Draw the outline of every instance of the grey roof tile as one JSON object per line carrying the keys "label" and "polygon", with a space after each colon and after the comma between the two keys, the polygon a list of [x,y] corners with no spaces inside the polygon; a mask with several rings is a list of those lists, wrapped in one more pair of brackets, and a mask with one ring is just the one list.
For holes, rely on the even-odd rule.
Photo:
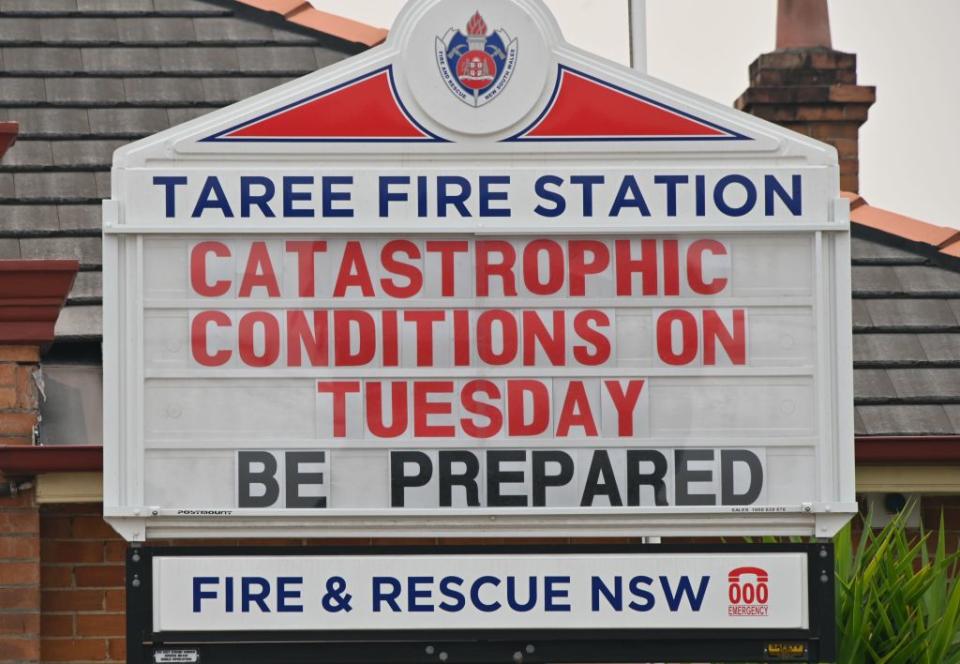
{"label": "grey roof tile", "polygon": [[[19,122],[21,138],[31,136],[56,136],[86,133],[90,131],[90,126],[87,114],[87,109],[79,108],[1,108],[0,116],[6,119],[12,119]],[[22,142],[17,144],[17,150],[21,146]]]}
{"label": "grey roof tile", "polygon": [[95,177],[97,196],[101,200],[110,198],[111,194],[111,175],[109,171],[103,171],[95,173]]}
{"label": "grey roof tile", "polygon": [[922,347],[926,357],[931,361],[944,362],[960,362],[960,334],[934,334],[925,334],[918,336],[918,342]]}
{"label": "grey roof tile", "polygon": [[77,10],[77,0],[0,0],[0,12],[68,12]]}
{"label": "grey roof tile", "polygon": [[161,0],[161,2],[157,2],[155,8],[160,13],[185,13],[211,15],[228,15],[232,11],[219,5],[199,0]]}
{"label": "grey roof tile", "polygon": [[123,43],[146,44],[154,42],[162,42],[168,44],[179,44],[195,42],[197,38],[193,19],[176,17],[156,17],[149,20],[137,18],[123,18],[117,19],[118,30],[120,39]]}
{"label": "grey roof tile", "polygon": [[21,258],[20,247],[19,240],[14,238],[0,238],[0,259],[17,259]]}
{"label": "grey roof tile", "polygon": [[856,399],[895,399],[898,395],[896,390],[888,375],[887,371],[883,369],[871,369],[867,370],[858,370],[854,372],[854,382]]}
{"label": "grey roof tile", "polygon": [[[272,39],[277,42],[286,43],[295,43],[312,44],[316,43],[316,39],[311,35],[293,31],[273,28],[272,31]],[[336,51],[330,50],[333,53],[337,53],[340,60],[344,55]]]}
{"label": "grey roof tile", "polygon": [[303,47],[291,46],[289,47],[274,47],[269,49],[249,47],[236,48],[240,66],[244,70],[266,73],[299,71],[312,72],[317,68],[317,60],[313,47]]}
{"label": "grey roof tile", "polygon": [[219,71],[236,72],[240,70],[237,48],[217,47],[200,48],[186,47],[174,49],[159,49],[159,58],[155,61],[163,72],[167,74],[177,72],[195,72],[210,73]]}
{"label": "grey roof tile", "polygon": [[90,130],[97,134],[106,135],[129,134],[149,134],[158,132],[172,126],[169,121],[167,108],[124,108],[110,108],[92,109],[88,110]]}
{"label": "grey roof tile", "polygon": [[5,235],[29,233],[48,233],[60,231],[60,227],[56,206],[32,205],[9,205],[0,207],[0,235]]}
{"label": "grey roof tile", "polygon": [[226,17],[222,18],[208,18],[194,21],[196,38],[198,42],[238,42],[257,41],[268,42],[274,40],[274,29],[269,26],[239,19],[235,17]]}
{"label": "grey roof tile", "polygon": [[102,273],[98,271],[79,272],[72,289],[68,296],[68,301],[74,303],[78,301],[85,301],[89,302],[99,300],[102,296]]}
{"label": "grey roof tile", "polygon": [[322,47],[315,47],[314,50],[318,68],[322,68],[340,61],[342,58],[342,54],[333,49]]}
{"label": "grey roof tile", "polygon": [[269,77],[261,78],[227,78],[207,79],[203,80],[203,86],[202,97],[210,101],[227,104],[255,95],[287,82],[289,79]]}
{"label": "grey roof tile", "polygon": [[948,301],[937,299],[880,299],[878,300],[866,300],[865,305],[868,312],[873,326],[888,328],[914,329],[918,327],[955,327],[959,324],[957,317]]}
{"label": "grey roof tile", "polygon": [[61,103],[91,103],[102,104],[108,100],[122,100],[124,96],[124,85],[123,80],[115,78],[94,78],[75,77],[71,78],[52,78],[44,79],[47,101]]}
{"label": "grey roof tile", "polygon": [[855,265],[852,269],[853,290],[855,294],[884,294],[902,292],[902,287],[894,267],[890,266],[859,266]]}
{"label": "grey roof tile", "polygon": [[0,173],[0,198],[12,198],[15,194],[14,179],[12,173]]}
{"label": "grey roof tile", "polygon": [[862,300],[854,299],[852,305],[852,317],[854,329],[863,329],[871,327],[873,324],[866,302]]}
{"label": "grey roof tile", "polygon": [[[161,56],[161,50],[156,48],[85,48],[82,52],[82,71],[96,74],[111,73],[132,73],[157,71]],[[164,49],[165,52],[171,49]]]}
{"label": "grey roof tile", "polygon": [[101,17],[84,18],[73,16],[68,18],[48,17],[41,22],[34,18],[26,18],[6,17],[0,24],[0,42],[18,44],[22,43],[57,45],[112,43],[119,41],[116,19]]}
{"label": "grey roof tile", "polygon": [[78,140],[76,141],[57,141],[52,144],[53,158],[55,165],[63,167],[71,167],[92,166],[109,169],[112,163],[112,156],[114,151],[128,142],[126,141],[111,140],[106,141],[90,140]]}
{"label": "grey roof tile", "polygon": [[869,406],[857,406],[856,410],[862,422],[864,435],[878,436],[885,435],[948,435],[957,431],[947,415],[942,405],[871,405]]}
{"label": "grey roof tile", "polygon": [[46,100],[46,88],[44,79],[33,78],[13,77],[0,76],[0,104],[35,104]]}
{"label": "grey roof tile", "polygon": [[171,127],[173,126],[184,123],[210,113],[212,109],[200,107],[182,107],[178,108],[168,108],[167,113]]}
{"label": "grey roof tile", "polygon": [[0,168],[6,169],[19,168],[39,168],[53,166],[53,153],[49,141],[20,140],[16,144],[14,149],[9,150],[0,164]]}
{"label": "grey roof tile", "polygon": [[14,174],[15,194],[19,199],[67,200],[82,198],[93,198],[97,196],[95,179],[92,173],[82,172],[26,172]]}
{"label": "grey roof tile", "polygon": [[[42,24],[35,20],[27,18],[20,18],[4,17],[0,24],[0,39],[3,43],[18,42],[35,42],[40,40],[43,34],[41,28]],[[52,22],[59,21],[59,19],[48,19]],[[0,10],[4,6],[0,3]]]}
{"label": "grey roof tile", "polygon": [[910,369],[888,369],[886,373],[898,397],[913,400],[921,399],[929,401],[952,400],[960,400],[960,370],[953,368],[912,368]]}
{"label": "grey roof tile", "polygon": [[80,48],[44,48],[25,47],[21,48],[3,48],[1,55],[5,72],[10,73],[40,72],[45,73],[58,73],[66,71],[82,70],[82,57]]}
{"label": "grey roof tile", "polygon": [[149,12],[155,9],[156,3],[161,5],[168,0],[161,0],[157,3],[153,0],[77,0],[78,4],[78,9],[82,11],[93,12],[125,11],[123,12],[138,11]]}
{"label": "grey roof tile", "polygon": [[124,79],[125,97],[128,102],[139,104],[161,105],[168,104],[180,104],[204,98],[203,82],[199,79],[138,77]]}
{"label": "grey roof tile", "polygon": [[912,294],[948,294],[960,297],[960,273],[933,266],[898,266],[893,268],[905,292]]}
{"label": "grey roof tile", "polygon": [[102,228],[102,210],[100,205],[59,205],[57,210],[61,230],[65,231],[82,232],[95,231]]}
{"label": "grey roof tile", "polygon": [[954,432],[960,432],[960,405],[951,404],[943,406],[944,413],[950,422]]}
{"label": "grey roof tile", "polygon": [[924,264],[927,259],[914,253],[880,244],[866,239],[854,237],[851,243],[852,258],[854,262],[878,262],[902,264]]}
{"label": "grey roof tile", "polygon": [[884,363],[893,359],[900,361],[920,362],[927,359],[926,354],[919,335],[899,333],[895,334],[855,334],[853,340],[854,362]]}
{"label": "grey roof tile", "polygon": [[55,327],[55,333],[58,338],[96,338],[102,336],[102,307],[98,305],[88,305],[84,306],[67,306],[61,312]]}
{"label": "grey roof tile", "polygon": [[48,260],[53,259],[71,259],[80,261],[81,268],[88,268],[99,267],[102,263],[101,239],[97,237],[84,237],[80,238],[68,237],[50,237],[46,238],[20,238],[21,251],[23,258]]}
{"label": "grey roof tile", "polygon": [[860,415],[860,408],[854,408],[854,428],[856,436],[866,435],[866,428],[864,424]]}

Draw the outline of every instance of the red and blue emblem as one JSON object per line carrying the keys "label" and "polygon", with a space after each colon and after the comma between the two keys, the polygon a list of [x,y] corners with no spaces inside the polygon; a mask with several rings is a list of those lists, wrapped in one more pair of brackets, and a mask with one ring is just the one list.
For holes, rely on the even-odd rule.
{"label": "red and blue emblem", "polygon": [[485,105],[500,95],[509,83],[516,67],[518,51],[518,39],[511,40],[505,30],[499,29],[491,32],[478,10],[469,21],[465,32],[452,27],[443,38],[437,37],[436,56],[442,78],[452,93],[463,102],[475,108]]}

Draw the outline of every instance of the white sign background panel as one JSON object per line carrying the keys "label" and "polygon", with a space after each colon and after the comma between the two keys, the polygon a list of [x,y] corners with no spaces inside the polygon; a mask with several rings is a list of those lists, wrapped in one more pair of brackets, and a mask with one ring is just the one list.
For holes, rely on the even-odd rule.
{"label": "white sign background panel", "polygon": [[[296,450],[328,450],[325,487],[328,511],[389,507],[390,450],[423,450],[436,461],[435,450],[568,449],[576,465],[568,487],[549,490],[545,507],[579,507],[593,450],[608,448],[626,505],[625,463],[614,448],[655,448],[671,466],[665,478],[669,505],[675,505],[675,449],[746,449],[760,461],[764,478],[752,505],[797,505],[810,499],[810,486],[796,482],[797,470],[814,468],[817,438],[814,242],[808,234],[700,234],[687,236],[577,236],[549,241],[569,261],[573,246],[589,240],[610,253],[610,266],[583,277],[579,297],[571,297],[570,266],[563,265],[564,284],[558,295],[538,295],[525,286],[518,266],[516,294],[505,294],[500,278],[489,281],[501,290],[484,298],[476,295],[476,239],[465,236],[423,236],[410,241],[423,258],[398,257],[423,273],[423,288],[410,298],[387,297],[381,280],[406,281],[376,264],[393,238],[349,241],[365,257],[374,291],[353,287],[337,298],[334,292],[348,241],[333,236],[145,238],[144,243],[146,504],[197,509],[237,509],[237,450],[274,451],[283,481],[283,453]],[[638,257],[645,241],[658,265],[646,280],[633,276],[634,297],[619,296],[615,254],[625,242]],[[510,389],[524,379],[543,386],[545,399],[535,403],[530,393],[520,420],[529,421],[537,408],[550,411],[538,436],[511,428]],[[463,405],[464,390],[476,379],[484,379],[502,398],[476,397],[495,406],[505,422],[489,435],[478,436],[472,431],[489,422]],[[440,257],[425,250],[435,242],[461,242],[468,250],[457,257],[450,296],[441,295]],[[446,383],[451,392],[436,391],[423,401],[447,406],[422,421],[425,430],[449,429],[443,436],[417,430],[416,385]],[[286,248],[321,241],[327,246],[312,259],[316,280],[304,297],[298,255]],[[622,390],[643,381],[625,435],[610,380]],[[691,290],[687,258],[698,242],[713,248],[701,254],[696,280],[724,285],[708,296]],[[438,508],[439,485],[435,477],[425,487],[408,489],[404,507]],[[712,474],[697,481],[694,493],[720,494],[720,455],[692,468]],[[551,339],[560,330],[565,338],[551,358],[525,331],[542,324]],[[706,320],[732,335],[740,329],[741,354],[705,337]],[[678,366],[666,363],[661,346],[684,348],[683,331],[702,337]],[[341,418],[329,393],[318,393],[317,383],[355,382],[357,390],[344,395]],[[440,315],[429,334],[430,358],[419,351],[416,315]],[[383,427],[404,419],[407,425],[384,437],[371,427],[369,410],[374,388]],[[495,236],[486,241],[510,246],[518,254],[549,236]],[[262,285],[263,263],[250,264],[256,252],[273,267],[276,288]],[[519,350],[507,363],[491,364],[490,356],[502,353],[508,335]],[[745,469],[737,465],[731,480],[737,493],[746,491]],[[684,314],[666,336],[657,324],[673,312]],[[671,275],[664,258],[666,251],[678,251],[678,274]],[[454,311],[463,317],[466,341],[458,343]],[[329,338],[316,345],[318,311]],[[565,403],[571,412],[591,415],[564,425]],[[654,506],[653,489],[646,486],[640,498],[645,506]],[[291,333],[294,324],[310,328],[309,341]],[[306,345],[321,348],[323,360],[309,360]],[[392,403],[395,387],[407,406],[401,410]],[[483,328],[496,337],[488,344],[477,338]],[[496,323],[484,328],[483,316],[497,313]],[[599,496],[593,506],[614,506],[610,499]],[[600,337],[608,349],[594,361]],[[341,350],[356,367],[337,360]],[[573,410],[567,400],[584,397]],[[196,481],[169,483],[170,476]],[[507,335],[504,319],[517,330]]]}
{"label": "white sign background panel", "polygon": [[[659,555],[647,554],[419,556],[157,557],[153,560],[154,630],[160,632],[216,632],[302,630],[333,631],[357,630],[672,629],[808,629],[808,567],[804,553]],[[285,578],[283,601],[278,598],[278,582]],[[349,594],[350,611],[341,610],[345,594]],[[530,599],[531,578],[536,588],[536,602]],[[511,596],[507,585],[510,578],[517,591]],[[262,604],[248,598],[262,595]],[[328,587],[341,590],[328,596]]]}

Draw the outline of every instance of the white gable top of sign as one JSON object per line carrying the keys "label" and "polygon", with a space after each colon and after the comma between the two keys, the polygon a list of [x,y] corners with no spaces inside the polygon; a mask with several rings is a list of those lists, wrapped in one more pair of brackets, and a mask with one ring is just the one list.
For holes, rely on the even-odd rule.
{"label": "white gable top of sign", "polygon": [[837,159],[831,148],[571,46],[564,41],[555,20],[541,0],[484,0],[468,4],[451,0],[419,0],[406,4],[384,45],[118,151],[118,165],[133,166],[146,160],[201,154],[323,153],[328,159],[344,153],[456,155],[467,149],[480,153],[601,153],[723,152],[769,156],[775,154],[813,164],[831,165]]}
{"label": "white gable top of sign", "polygon": [[128,539],[251,536],[570,536],[833,535],[855,510],[848,205],[840,196],[836,150],[567,45],[543,0],[413,0],[405,6],[384,46],[116,151],[110,200],[104,203],[104,517]]}

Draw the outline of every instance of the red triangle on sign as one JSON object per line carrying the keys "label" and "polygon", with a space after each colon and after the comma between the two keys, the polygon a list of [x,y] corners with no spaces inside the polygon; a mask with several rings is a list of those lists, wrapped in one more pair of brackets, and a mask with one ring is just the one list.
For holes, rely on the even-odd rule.
{"label": "red triangle on sign", "polygon": [[542,116],[512,140],[678,140],[747,138],[737,133],[726,130],[716,125],[614,85],[561,66],[559,79],[551,103]]}
{"label": "red triangle on sign", "polygon": [[392,70],[388,67],[328,90],[298,101],[210,137],[209,141],[344,141],[442,141],[423,128],[410,117],[394,93]]}

